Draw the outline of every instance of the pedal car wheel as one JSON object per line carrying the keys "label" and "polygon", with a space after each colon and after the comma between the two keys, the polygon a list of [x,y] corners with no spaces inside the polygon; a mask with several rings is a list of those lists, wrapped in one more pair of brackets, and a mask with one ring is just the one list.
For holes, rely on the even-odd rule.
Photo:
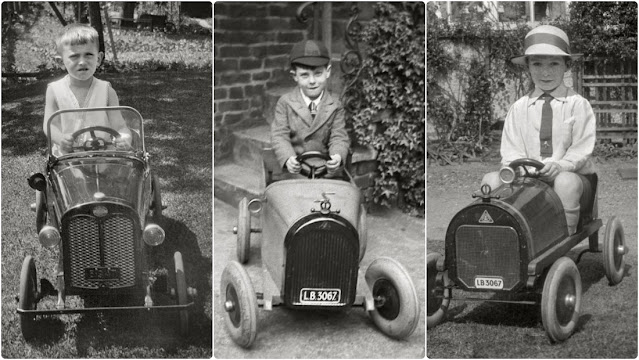
{"label": "pedal car wheel", "polygon": [[231,261],[225,268],[222,275],[220,292],[222,301],[222,306],[226,312],[225,321],[226,326],[234,342],[243,347],[247,348],[251,346],[255,339],[257,334],[258,309],[257,300],[251,281],[246,271],[241,264],[235,261]]}
{"label": "pedal car wheel", "polygon": [[47,217],[47,211],[46,207],[45,194],[41,191],[36,190],[36,206],[35,210],[36,214],[36,225],[37,233],[39,233],[42,228],[46,223]]}
{"label": "pedal car wheel", "polygon": [[238,217],[237,232],[237,242],[236,249],[238,260],[242,264],[246,263],[249,259],[250,243],[250,233],[251,219],[248,207],[248,202],[247,198],[242,198],[239,204],[238,209],[239,213]]}
{"label": "pedal car wheel", "polygon": [[606,277],[608,278],[610,285],[615,285],[621,282],[625,273],[625,265],[624,256],[627,251],[625,244],[624,232],[620,221],[614,216],[608,220],[604,239],[603,254],[603,261]]}
{"label": "pedal car wheel", "polygon": [[573,333],[579,317],[582,287],[581,278],[577,267],[573,261],[567,257],[561,257],[552,265],[545,279],[541,302],[542,321],[545,329],[548,335],[552,341],[557,342],[564,341]]}
{"label": "pedal car wheel", "polygon": [[[178,305],[184,305],[188,303],[187,294],[187,286],[186,284],[184,268],[182,256],[180,252],[176,251],[174,254],[175,274],[176,278],[176,288],[178,303]],[[188,334],[189,326],[189,317],[188,310],[179,310],[179,330],[181,335],[184,336]]]}
{"label": "pedal car wheel", "polygon": [[[37,278],[35,262],[31,256],[28,256],[24,259],[21,271],[20,282],[19,304],[19,308],[23,310],[35,310],[37,307]],[[23,336],[26,340],[32,339],[35,335],[36,328],[35,323],[35,315],[25,314],[20,314],[20,323]]]}
{"label": "pedal car wheel", "polygon": [[153,175],[152,178],[153,205],[153,213],[155,218],[157,219],[161,217],[163,209],[162,204],[161,190],[160,189],[159,181],[155,175]]}
{"label": "pedal car wheel", "polygon": [[438,274],[437,267],[437,263],[442,256],[438,253],[432,253],[427,256],[427,329],[434,327],[441,323],[445,318],[450,301],[450,289],[444,289],[444,298],[438,298],[435,296],[437,292],[436,279]]}
{"label": "pedal car wheel", "polygon": [[373,321],[383,333],[393,338],[402,339],[411,335],[419,323],[420,307],[414,285],[408,273],[400,263],[388,257],[382,257],[373,261],[366,271],[365,278],[374,298],[376,309],[370,312]]}

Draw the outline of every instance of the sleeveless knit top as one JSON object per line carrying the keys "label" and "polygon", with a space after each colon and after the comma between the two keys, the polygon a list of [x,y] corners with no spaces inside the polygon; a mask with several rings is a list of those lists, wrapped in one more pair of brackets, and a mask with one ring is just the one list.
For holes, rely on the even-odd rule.
{"label": "sleeveless knit top", "polygon": [[[59,111],[60,110],[100,107],[104,107],[108,106],[108,96],[111,85],[108,81],[100,80],[94,77],[83,104],[79,104],[77,99],[70,88],[70,80],[68,74],[65,77],[59,80],[49,83],[48,86],[52,88]],[[101,126],[112,127],[109,120],[106,112],[97,111],[98,112],[82,112],[62,113],[52,124],[52,126],[57,123],[62,134],[71,134],[80,129],[93,126]],[[83,141],[90,135],[86,133],[81,135]],[[53,150],[59,150],[57,144],[53,144]],[[107,135],[99,131],[99,135]]]}
{"label": "sleeveless knit top", "polygon": [[[111,85],[108,81],[100,80],[94,77],[83,104],[79,104],[77,99],[71,90],[69,83],[69,74],[63,78],[48,84],[53,90],[59,110],[87,108],[94,107],[104,107],[108,106],[108,96]],[[89,126],[111,126],[105,112],[92,112],[88,113],[78,112],[72,113],[65,113],[60,116],[61,120],[61,129],[62,133],[70,133]]]}

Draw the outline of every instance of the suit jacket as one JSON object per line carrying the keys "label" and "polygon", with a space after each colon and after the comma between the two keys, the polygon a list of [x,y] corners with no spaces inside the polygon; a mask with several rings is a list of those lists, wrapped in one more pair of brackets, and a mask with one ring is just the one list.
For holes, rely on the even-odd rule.
{"label": "suit jacket", "polygon": [[300,89],[296,87],[292,91],[281,96],[276,105],[274,119],[271,126],[272,145],[279,163],[283,168],[288,158],[309,151],[322,151],[330,155],[339,154],[344,162],[347,157],[350,144],[350,140],[345,128],[344,111],[342,104],[325,90],[319,105],[316,117],[312,119],[310,112],[302,97]]}

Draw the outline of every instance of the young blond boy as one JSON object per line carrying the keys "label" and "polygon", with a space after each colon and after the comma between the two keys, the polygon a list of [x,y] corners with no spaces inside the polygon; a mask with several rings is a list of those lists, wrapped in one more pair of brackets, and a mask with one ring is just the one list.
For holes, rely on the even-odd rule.
{"label": "young blond boy", "polygon": [[[47,88],[43,129],[46,135],[50,137],[54,145],[53,150],[63,154],[72,151],[73,141],[71,134],[80,129],[92,126],[106,126],[112,128],[122,134],[121,138],[114,139],[115,146],[119,149],[127,148],[131,137],[130,132],[121,116],[117,116],[113,112],[110,117],[104,112],[96,112],[80,118],[77,113],[65,113],[53,120],[49,134],[47,127],[47,122],[50,116],[58,110],[113,106],[119,106],[119,98],[109,82],[100,80],[93,76],[105,55],[99,49],[97,31],[89,25],[73,23],[65,27],[56,42],[57,58],[64,66],[68,74],[63,78],[49,84]],[[97,136],[105,136],[106,134],[99,132]]]}
{"label": "young blond boy", "polygon": [[330,177],[338,174],[347,157],[350,144],[350,140],[345,128],[344,111],[341,103],[326,90],[327,82],[330,76],[331,69],[329,52],[324,44],[313,40],[305,40],[294,45],[290,54],[291,75],[297,84],[297,88],[279,98],[275,111],[275,117],[271,125],[272,144],[279,164],[290,173],[296,174],[300,172],[301,166],[296,157],[300,154],[309,151],[318,151],[329,154],[332,159],[325,164]]}
{"label": "young blond boy", "polygon": [[[561,200],[564,207],[569,234],[575,233],[579,218],[581,196],[585,192],[591,193],[591,185],[588,175],[595,173],[595,165],[590,157],[594,148],[596,138],[595,117],[589,102],[564,84],[564,74],[569,68],[571,60],[580,55],[571,55],[568,38],[565,32],[554,26],[542,25],[530,31],[525,37],[525,54],[511,59],[514,64],[526,66],[536,88],[512,105],[505,120],[501,146],[502,165],[506,166],[514,160],[521,158],[529,158],[540,161],[546,165],[539,171],[540,179],[550,184]],[[484,175],[482,184],[488,184],[494,189],[502,184],[497,171]]]}

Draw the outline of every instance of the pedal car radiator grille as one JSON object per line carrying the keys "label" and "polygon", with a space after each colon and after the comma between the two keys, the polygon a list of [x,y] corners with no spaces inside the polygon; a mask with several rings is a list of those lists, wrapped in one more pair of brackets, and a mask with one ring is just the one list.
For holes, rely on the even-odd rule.
{"label": "pedal car radiator grille", "polygon": [[357,281],[359,254],[359,241],[356,230],[347,222],[340,218],[328,218],[324,217],[308,221],[303,219],[291,228],[286,239],[285,299],[286,305],[293,306],[343,307],[352,305],[355,299]]}
{"label": "pedal car radiator grille", "polygon": [[85,289],[97,289],[101,287],[114,288],[130,287],[135,285],[135,244],[134,223],[130,218],[118,214],[112,216],[100,218],[88,215],[80,215],[72,216],[66,224],[65,248],[65,275],[67,286]]}
{"label": "pedal car radiator grille", "polygon": [[489,278],[494,277],[503,279],[503,290],[512,289],[520,279],[520,253],[518,236],[515,230],[508,226],[477,226],[463,225],[458,228],[455,235],[457,276],[468,288],[475,288],[475,277],[482,277]]}

